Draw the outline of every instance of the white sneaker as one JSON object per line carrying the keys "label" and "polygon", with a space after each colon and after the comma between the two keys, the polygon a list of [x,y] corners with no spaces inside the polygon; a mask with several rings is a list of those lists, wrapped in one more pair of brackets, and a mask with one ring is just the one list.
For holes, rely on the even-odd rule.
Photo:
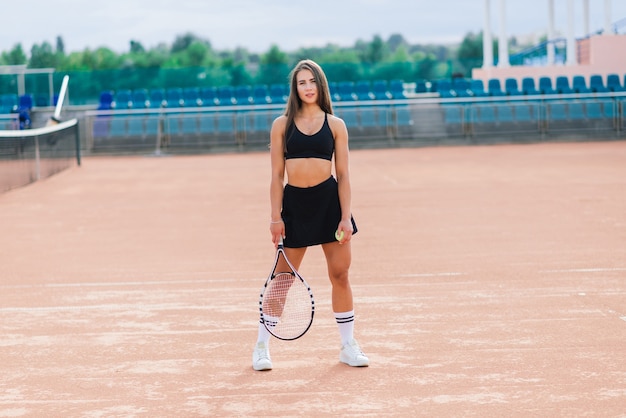
{"label": "white sneaker", "polygon": [[354,367],[367,367],[369,364],[369,360],[367,356],[362,352],[359,345],[355,339],[353,339],[341,348],[340,357],[340,362],[347,364]]}
{"label": "white sneaker", "polygon": [[272,369],[272,364],[269,352],[269,349],[264,342],[258,342],[255,347],[252,358],[253,365],[253,369],[257,371],[270,370]]}

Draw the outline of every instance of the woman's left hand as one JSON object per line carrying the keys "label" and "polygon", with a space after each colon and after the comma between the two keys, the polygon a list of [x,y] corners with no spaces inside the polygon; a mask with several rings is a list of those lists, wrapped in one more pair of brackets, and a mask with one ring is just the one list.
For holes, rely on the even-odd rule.
{"label": "woman's left hand", "polygon": [[342,238],[338,240],[339,244],[343,244],[350,241],[353,233],[353,228],[352,223],[350,219],[346,220],[342,220],[338,225],[337,230],[337,237]]}

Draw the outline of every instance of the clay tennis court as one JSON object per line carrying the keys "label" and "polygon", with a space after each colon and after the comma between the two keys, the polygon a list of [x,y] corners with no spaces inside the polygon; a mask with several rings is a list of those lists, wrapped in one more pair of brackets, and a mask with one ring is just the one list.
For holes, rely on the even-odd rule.
{"label": "clay tennis court", "polygon": [[273,371],[253,372],[250,361],[258,324],[258,294],[275,254],[269,238],[269,157],[267,153],[159,157],[85,157],[82,164],[40,182],[0,195],[0,417],[287,416],[519,416],[626,417],[626,142],[597,142],[374,150],[353,150],[351,159],[354,215],[360,230],[354,238],[351,275],[357,316],[356,335],[372,364],[367,368],[351,368],[338,362],[339,338],[330,306],[330,291],[321,247],[308,249],[301,271],[313,287],[317,308],[313,328],[302,338],[293,342],[271,341]]}

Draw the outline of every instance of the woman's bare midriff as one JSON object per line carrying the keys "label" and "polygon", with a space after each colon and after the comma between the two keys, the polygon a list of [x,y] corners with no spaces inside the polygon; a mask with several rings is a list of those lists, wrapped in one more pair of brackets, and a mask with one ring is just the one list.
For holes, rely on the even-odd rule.
{"label": "woman's bare midriff", "polygon": [[330,161],[318,158],[297,158],[295,159],[290,159],[285,161],[287,176],[287,182],[292,186],[303,188],[315,186],[326,180],[331,176],[332,162]]}

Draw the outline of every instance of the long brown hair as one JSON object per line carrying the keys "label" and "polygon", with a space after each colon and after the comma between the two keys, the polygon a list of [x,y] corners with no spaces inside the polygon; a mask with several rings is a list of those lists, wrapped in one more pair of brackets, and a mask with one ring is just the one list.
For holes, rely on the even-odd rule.
{"label": "long brown hair", "polygon": [[286,151],[286,144],[288,140],[287,135],[294,122],[295,116],[302,106],[302,102],[297,91],[297,76],[300,71],[304,70],[308,70],[313,74],[318,92],[317,103],[324,112],[329,114],[333,114],[331,99],[328,82],[325,74],[321,67],[316,62],[306,59],[300,61],[293,69],[290,74],[290,91],[284,115],[287,117],[285,133],[284,147]]}

